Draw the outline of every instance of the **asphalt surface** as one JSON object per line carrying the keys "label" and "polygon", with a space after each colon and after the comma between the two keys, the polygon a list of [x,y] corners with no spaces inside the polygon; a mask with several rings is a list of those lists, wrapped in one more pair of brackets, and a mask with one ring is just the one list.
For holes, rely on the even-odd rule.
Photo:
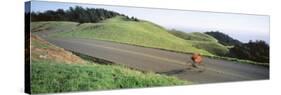
{"label": "asphalt surface", "polygon": [[106,41],[96,40],[83,39],[73,38],[72,39],[68,38],[48,38],[44,36],[39,35],[44,38],[50,42],[60,47],[73,51],[114,62],[118,64],[123,64],[131,68],[132,68],[144,71],[149,71],[167,75],[171,76],[175,76],[181,79],[192,81],[196,83],[206,83],[229,82],[237,81],[254,80],[258,80],[269,79],[269,68],[261,66],[250,64],[237,63],[232,61],[221,60],[208,58],[203,58],[203,62],[205,65],[205,71],[200,72],[196,69],[190,69],[189,65],[192,61],[190,60],[191,55],[187,54],[178,53],[156,49],[142,47]]}

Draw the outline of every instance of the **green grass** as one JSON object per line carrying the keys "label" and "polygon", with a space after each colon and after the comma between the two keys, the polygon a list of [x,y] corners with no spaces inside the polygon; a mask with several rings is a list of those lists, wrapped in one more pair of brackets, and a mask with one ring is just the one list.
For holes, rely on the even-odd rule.
{"label": "green grass", "polygon": [[182,38],[186,40],[202,41],[207,41],[218,42],[217,39],[216,39],[213,37],[203,33],[195,32],[188,33],[175,30],[172,30],[168,32],[180,38]]}
{"label": "green grass", "polygon": [[42,22],[32,22],[31,25],[31,31],[34,32],[44,31],[48,30],[49,31],[59,32],[64,31],[70,31],[74,28],[75,28],[78,23],[74,22],[60,21],[61,22],[53,21],[46,21]]}
{"label": "green grass", "polygon": [[229,51],[228,47],[227,47],[223,45],[218,43],[219,42],[205,41],[194,41],[188,40],[188,42],[193,44],[193,46],[207,51],[211,53],[219,56],[223,56],[229,52]]}
{"label": "green grass", "polygon": [[195,32],[188,33],[175,30],[170,31],[168,32],[178,37],[186,40],[188,42],[186,43],[191,43],[194,47],[205,50],[215,55],[224,56],[229,51],[228,47],[221,44],[213,37],[203,33]]}
{"label": "green grass", "polygon": [[82,91],[99,90],[125,88],[147,87],[156,86],[161,86],[178,85],[189,84],[192,82],[183,81],[178,79],[174,77],[170,77],[153,73],[144,73],[137,71],[131,70],[127,68],[120,66],[110,65],[88,64],[70,64],[58,63],[50,61],[32,61],[31,66],[32,67],[31,72],[31,91],[33,94],[38,93],[52,93],[61,92]]}
{"label": "green grass", "polygon": [[[55,35],[55,37],[60,37],[81,38],[94,39],[112,41],[116,42],[129,44],[142,46],[146,47],[157,48],[168,50],[183,52],[187,53],[200,52],[201,54],[206,55],[212,56],[213,54],[205,50],[199,49],[193,46],[192,43],[188,43],[183,39],[175,36],[171,34],[165,29],[159,26],[154,24],[147,21],[141,21],[137,22],[133,21],[127,21],[122,17],[118,16],[104,21],[100,23],[87,23],[81,24],[71,31],[69,32],[61,32]],[[53,22],[51,23],[55,23],[57,22]]]}

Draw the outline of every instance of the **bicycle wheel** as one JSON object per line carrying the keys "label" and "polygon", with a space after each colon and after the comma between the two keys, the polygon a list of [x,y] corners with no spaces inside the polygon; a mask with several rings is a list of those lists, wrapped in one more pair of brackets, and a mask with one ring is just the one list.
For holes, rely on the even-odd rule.
{"label": "bicycle wheel", "polygon": [[205,64],[201,64],[203,63],[199,64],[196,64],[196,66],[198,70],[198,72],[204,72],[206,69]]}

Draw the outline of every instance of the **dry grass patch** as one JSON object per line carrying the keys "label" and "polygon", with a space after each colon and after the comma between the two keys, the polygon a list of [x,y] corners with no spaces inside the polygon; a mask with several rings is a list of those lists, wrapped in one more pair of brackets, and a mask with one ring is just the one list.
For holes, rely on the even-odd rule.
{"label": "dry grass patch", "polygon": [[31,35],[31,58],[34,60],[53,60],[57,62],[61,62],[73,64],[82,64],[86,62],[79,57],[75,55],[70,52],[68,52],[62,48],[57,47],[44,40],[38,36],[35,35]]}

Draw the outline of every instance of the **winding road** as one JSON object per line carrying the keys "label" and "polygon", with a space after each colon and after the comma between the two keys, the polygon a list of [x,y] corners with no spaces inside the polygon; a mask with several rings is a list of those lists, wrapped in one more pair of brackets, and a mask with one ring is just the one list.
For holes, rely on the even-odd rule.
{"label": "winding road", "polygon": [[111,42],[107,41],[95,40],[72,38],[50,38],[45,36],[44,38],[53,44],[66,49],[84,54],[95,57],[107,60],[114,62],[118,64],[123,64],[131,68],[138,69],[138,70],[155,72],[161,74],[178,77],[178,78],[191,81],[197,83],[205,83],[228,82],[238,81],[253,80],[258,80],[269,79],[269,68],[267,67],[250,64],[237,63],[232,61],[221,60],[208,58],[204,58],[203,62],[205,63],[206,69],[204,72],[200,72],[188,69],[187,63],[191,63],[190,59],[191,55],[187,54],[173,52],[156,49],[142,47],[130,45]]}

